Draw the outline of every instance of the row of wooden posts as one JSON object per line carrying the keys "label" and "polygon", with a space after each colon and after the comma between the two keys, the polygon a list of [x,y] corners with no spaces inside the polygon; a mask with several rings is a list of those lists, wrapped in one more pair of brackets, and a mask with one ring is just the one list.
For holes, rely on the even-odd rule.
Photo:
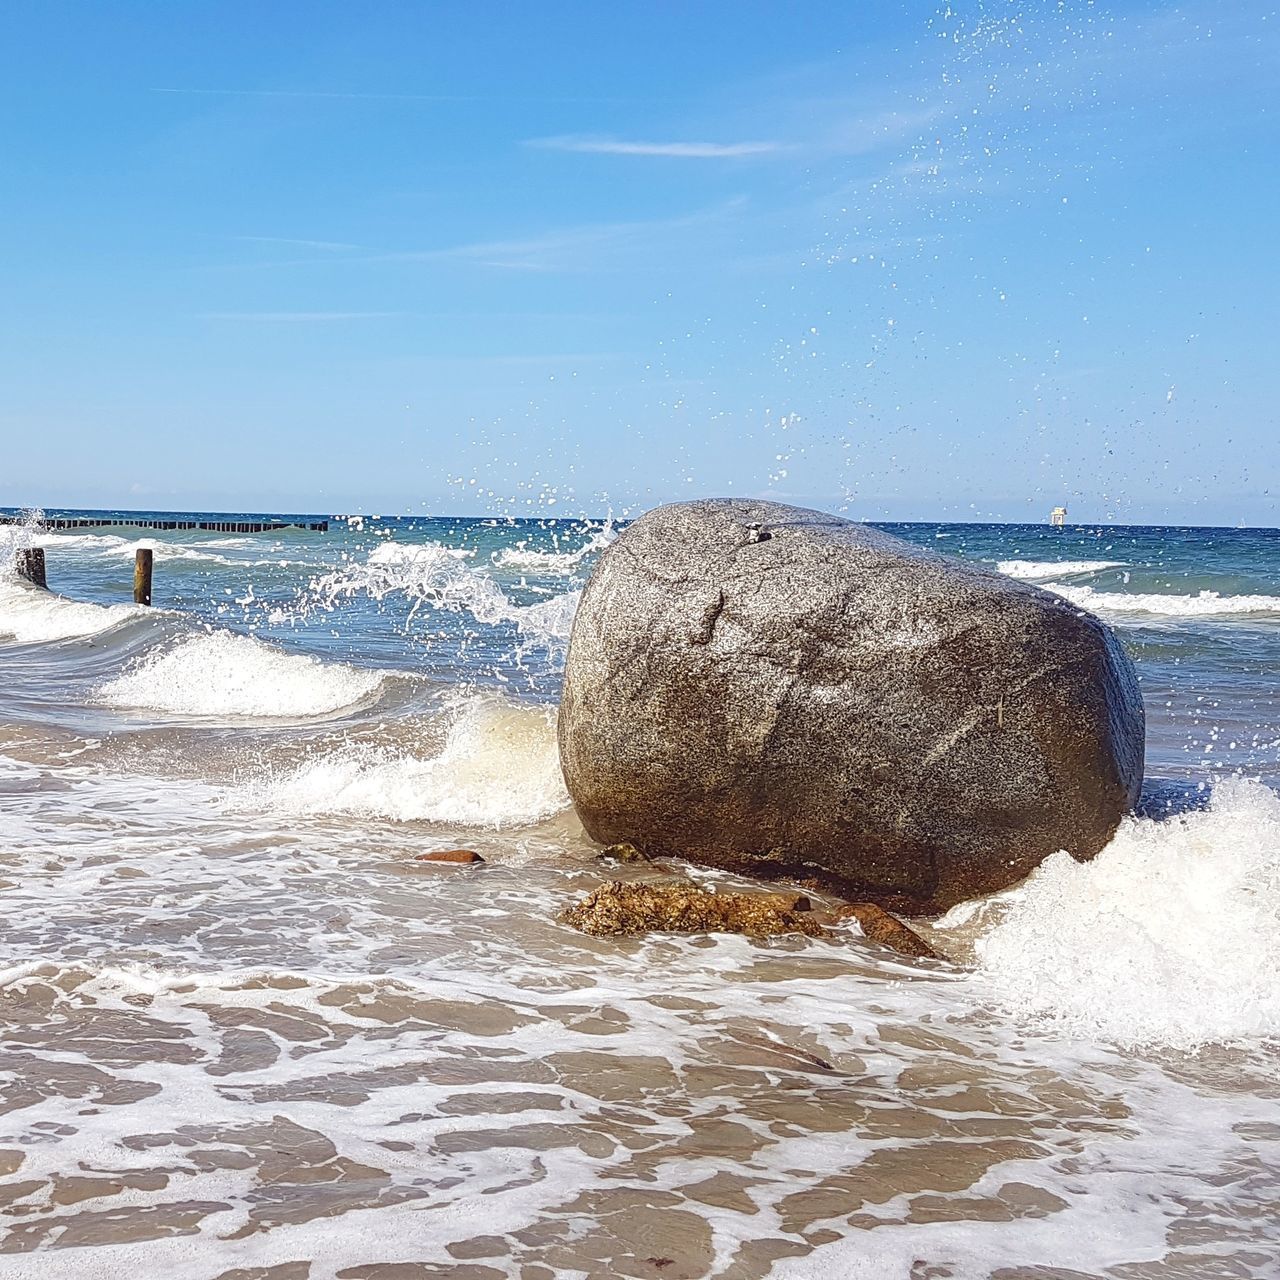
{"label": "row of wooden posts", "polygon": [[[16,553],[15,569],[19,576],[44,589],[48,589],[45,550],[39,547],[21,548]],[[135,603],[150,606],[152,602],[153,549],[140,547],[135,555],[133,597]]]}

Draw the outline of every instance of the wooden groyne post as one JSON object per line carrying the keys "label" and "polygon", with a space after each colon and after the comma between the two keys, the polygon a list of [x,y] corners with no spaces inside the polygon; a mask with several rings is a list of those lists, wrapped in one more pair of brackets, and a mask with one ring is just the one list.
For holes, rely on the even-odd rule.
{"label": "wooden groyne post", "polygon": [[133,599],[136,604],[151,606],[152,598],[153,549],[141,548],[136,551],[135,560]]}
{"label": "wooden groyne post", "polygon": [[15,568],[18,575],[39,587],[47,589],[46,564],[44,548],[32,547],[19,549],[15,557]]}
{"label": "wooden groyne post", "polygon": [[[328,532],[328,520],[310,522],[274,520],[228,521],[165,520],[135,517],[57,517],[40,521],[40,529],[73,529],[99,527],[129,526],[167,530],[196,530],[229,533],[251,533],[274,532],[289,529],[303,529],[313,532]],[[19,576],[39,587],[47,589],[45,549],[38,547],[16,549],[14,568]],[[141,548],[136,551],[134,577],[134,602],[148,606],[152,604],[153,549]],[[0,513],[0,526],[16,525],[28,521],[27,516]]]}

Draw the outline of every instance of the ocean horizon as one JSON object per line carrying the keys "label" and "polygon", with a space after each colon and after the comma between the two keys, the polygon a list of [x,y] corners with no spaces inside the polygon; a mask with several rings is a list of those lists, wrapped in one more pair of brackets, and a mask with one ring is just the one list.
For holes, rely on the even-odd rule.
{"label": "ocean horizon", "polygon": [[[175,519],[245,521],[345,521],[350,519],[394,522],[405,524],[427,520],[452,520],[466,522],[499,521],[509,523],[559,525],[613,523],[622,528],[632,517],[616,517],[609,511],[596,513],[523,515],[499,510],[483,514],[410,512],[391,513],[311,511],[285,511],[263,508],[193,509],[58,506],[38,505],[0,506],[0,522],[18,522],[34,516],[44,520],[101,517],[130,523],[129,516],[145,520]],[[1240,523],[1232,524],[1206,524],[1194,522],[1153,522],[1068,519],[1065,528],[1079,530],[1176,530],[1280,532],[1280,525]],[[844,518],[886,529],[915,526],[945,527],[977,525],[1034,529],[1050,527],[1048,520],[977,519],[894,519],[844,514]],[[791,505],[826,511],[831,506],[798,498]]]}

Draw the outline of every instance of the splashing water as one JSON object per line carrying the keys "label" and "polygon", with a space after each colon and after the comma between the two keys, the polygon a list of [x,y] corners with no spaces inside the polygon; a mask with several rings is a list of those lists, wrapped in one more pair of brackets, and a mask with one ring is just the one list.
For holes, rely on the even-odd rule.
{"label": "splashing water", "polygon": [[407,546],[388,541],[375,548],[364,560],[312,579],[301,606],[305,609],[332,609],[342,601],[361,595],[380,601],[392,595],[404,595],[412,602],[408,620],[410,624],[425,608],[467,614],[479,623],[491,625],[507,622],[515,625],[526,644],[561,650],[567,642],[579,591],[562,592],[546,601],[525,605],[515,604],[494,577],[467,564],[472,553],[434,543]]}
{"label": "splashing water", "polygon": [[[1160,820],[1127,818],[1108,847],[1090,862],[1077,862],[1066,852],[1052,856],[1021,886],[979,907],[986,928],[975,944],[981,973],[1015,1016],[1046,1019],[1059,1033],[1085,1038],[1104,1038],[1128,1045],[1158,1044],[1191,1051],[1207,1044],[1280,1039],[1280,795],[1253,780],[1227,779],[1216,785],[1206,809]],[[970,924],[974,910],[967,904],[939,923]]]}

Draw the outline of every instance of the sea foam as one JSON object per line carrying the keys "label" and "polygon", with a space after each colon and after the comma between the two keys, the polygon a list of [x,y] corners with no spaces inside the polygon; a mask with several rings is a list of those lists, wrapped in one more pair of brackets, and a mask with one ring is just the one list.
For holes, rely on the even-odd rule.
{"label": "sea foam", "polygon": [[[138,550],[151,550],[156,562],[179,562],[188,561],[233,568],[259,567],[302,562],[273,559],[234,558],[187,544],[146,537],[133,540],[110,534],[69,534],[37,530],[31,541],[55,554],[70,551],[107,560],[132,560]],[[229,538],[201,544],[206,548],[214,546],[253,545],[250,539],[235,539]]]}
{"label": "sea foam", "polygon": [[1023,580],[1039,580],[1053,578],[1057,576],[1073,576],[1089,574],[1124,566],[1123,562],[1088,560],[1043,562],[1016,559],[997,562],[998,572]]}
{"label": "sea foam", "polygon": [[0,573],[0,637],[24,644],[52,642],[95,635],[121,622],[140,616],[145,612],[139,605],[102,605],[73,601],[25,582],[12,573]]}
{"label": "sea foam", "polygon": [[97,702],[111,707],[146,709],[184,715],[301,718],[324,715],[357,705],[372,697],[385,681],[383,674],[339,663],[326,663],[313,656],[283,652],[254,638],[225,631],[208,631],[150,650],[119,675],[96,689]]}
{"label": "sea foam", "polygon": [[[997,920],[976,942],[981,974],[1003,1004],[1018,1015],[1047,1020],[1072,1037],[1108,1039],[1125,1045],[1158,1045],[1190,1050],[1209,1042],[1244,1042],[1280,1036],[1280,796],[1256,780],[1230,779],[1217,784],[1207,808],[1167,819],[1127,818],[1109,845],[1092,861],[1079,863],[1063,851],[1051,857],[1020,887],[978,908]],[[967,910],[957,909],[941,925],[962,924]]]}
{"label": "sea foam", "polygon": [[426,757],[400,748],[348,745],[330,750],[252,793],[256,802],[267,801],[273,810],[300,813],[353,813],[402,821],[425,821],[495,829],[530,825],[564,808],[569,802],[559,765],[553,708],[512,702],[492,695],[478,695],[457,704],[439,752]]}

